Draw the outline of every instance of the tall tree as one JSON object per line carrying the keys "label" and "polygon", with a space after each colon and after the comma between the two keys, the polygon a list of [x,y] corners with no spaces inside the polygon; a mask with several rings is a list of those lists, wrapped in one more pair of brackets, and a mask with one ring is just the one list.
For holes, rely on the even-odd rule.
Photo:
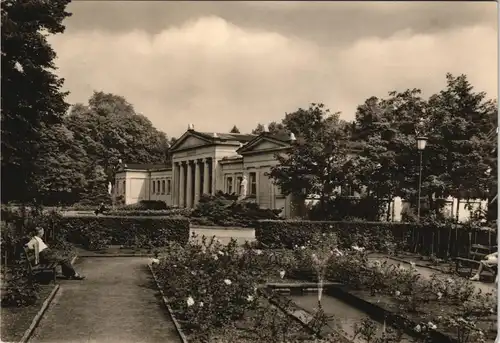
{"label": "tall tree", "polygon": [[232,129],[231,128],[230,133],[240,133],[240,131],[235,124]]}
{"label": "tall tree", "polygon": [[[154,128],[150,120],[144,116],[136,113],[132,105],[126,101],[123,97],[103,92],[94,92],[87,105],[78,104],[72,107],[69,115],[65,119],[66,126],[73,132],[75,140],[83,147],[93,167],[87,170],[88,182],[92,183],[94,188],[98,187],[102,193],[107,193],[107,182],[113,182],[113,171],[120,158],[123,162],[144,163],[167,163],[169,143],[165,134]],[[102,177],[102,170],[107,177]]]}
{"label": "tall tree", "polygon": [[318,195],[322,209],[327,201],[338,192],[339,187],[344,186],[350,172],[347,166],[349,162],[348,149],[348,137],[342,129],[337,113],[332,115],[329,110],[325,108],[323,104],[313,104],[307,109],[300,109],[293,113],[287,114],[286,123],[286,129],[297,132],[297,140],[287,154],[277,154],[278,166],[272,167],[269,175],[281,189],[284,194],[292,194],[301,198],[311,195]]}
{"label": "tall tree", "polygon": [[392,91],[386,99],[370,98],[357,109],[354,137],[363,143],[364,148],[358,159],[365,167],[360,169],[362,182],[380,196],[391,197],[397,195],[415,202],[418,189],[418,153],[416,145],[417,134],[427,135],[428,143],[423,153],[422,188],[422,196],[427,197],[431,209],[437,213],[442,202],[436,200],[450,196],[462,198],[469,197],[485,196],[487,190],[495,186],[491,176],[496,174],[496,164],[492,154],[493,146],[485,137],[495,127],[496,103],[485,99],[485,93],[475,93],[464,75],[457,77],[447,74],[447,88],[425,100],[420,97],[420,90],[415,89],[397,93]]}
{"label": "tall tree", "polygon": [[1,68],[2,96],[1,130],[2,136],[1,150],[2,156],[2,201],[16,200],[21,201],[29,201],[37,196],[35,178],[36,168],[35,164],[40,152],[44,149],[41,143],[43,125],[50,127],[60,123],[68,108],[65,98],[66,94],[60,90],[64,81],[53,73],[56,68],[54,62],[56,54],[47,41],[47,36],[64,32],[63,20],[71,15],[65,10],[70,0],[56,0],[52,1],[34,0],[21,1],[11,0],[1,1],[2,17]]}

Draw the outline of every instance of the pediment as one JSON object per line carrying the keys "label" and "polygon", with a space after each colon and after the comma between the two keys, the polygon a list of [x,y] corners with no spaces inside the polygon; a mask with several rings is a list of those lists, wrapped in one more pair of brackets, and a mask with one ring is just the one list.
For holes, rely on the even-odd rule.
{"label": "pediment", "polygon": [[199,137],[191,133],[187,133],[184,135],[178,140],[175,143],[172,147],[172,150],[179,150],[203,146],[211,143],[210,141],[201,137]]}
{"label": "pediment", "polygon": [[265,137],[259,137],[252,141],[251,141],[244,146],[238,150],[238,153],[243,155],[246,154],[250,154],[262,152],[281,150],[290,147],[287,143]]}

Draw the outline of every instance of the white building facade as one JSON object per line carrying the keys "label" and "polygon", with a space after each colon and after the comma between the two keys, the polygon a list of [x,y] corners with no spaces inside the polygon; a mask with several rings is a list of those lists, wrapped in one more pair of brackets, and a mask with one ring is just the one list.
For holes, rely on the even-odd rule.
{"label": "white building facade", "polygon": [[[241,181],[245,175],[247,179],[247,198],[256,202],[261,208],[282,209],[282,215],[288,218],[296,216],[291,195],[285,196],[267,175],[271,168],[278,163],[275,157],[277,153],[286,152],[294,138],[287,135],[265,132],[259,135],[228,133],[217,133],[197,132],[191,124],[189,128],[170,149],[172,165],[156,165],[122,164],[116,174],[113,194],[115,199],[121,198],[125,204],[133,204],[143,200],[162,200],[169,206],[192,208],[196,206],[202,194],[214,194],[219,191],[226,193],[239,195]],[[487,202],[479,200],[458,203],[456,199],[449,198],[447,209],[452,217],[458,213],[459,221],[466,221],[470,215],[469,203],[474,208],[487,206]],[[401,212],[407,204],[398,197],[391,202],[389,220],[401,221]]]}

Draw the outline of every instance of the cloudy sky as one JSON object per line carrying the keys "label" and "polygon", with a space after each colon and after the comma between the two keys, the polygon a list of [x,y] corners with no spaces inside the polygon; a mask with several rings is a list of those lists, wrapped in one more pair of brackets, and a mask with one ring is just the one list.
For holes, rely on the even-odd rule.
{"label": "cloudy sky", "polygon": [[122,95],[159,128],[170,136],[180,136],[191,122],[200,131],[229,131],[234,123],[245,133],[259,124],[281,119],[286,112],[291,112],[312,102],[323,102],[333,111],[341,111],[344,119],[353,120],[356,107],[370,96],[385,96],[388,91],[420,88],[428,95],[444,87],[446,72],[467,74],[473,85],[493,98],[497,96],[497,2],[215,2],[80,1],[69,4],[69,11],[74,14],[66,20],[66,33],[50,39],[58,55],[58,73],[66,79],[65,88],[70,91],[69,103],[86,102],[94,90]]}

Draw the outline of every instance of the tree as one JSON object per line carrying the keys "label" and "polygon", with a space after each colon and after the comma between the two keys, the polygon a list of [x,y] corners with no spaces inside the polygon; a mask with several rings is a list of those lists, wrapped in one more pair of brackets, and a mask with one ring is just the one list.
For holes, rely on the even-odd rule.
{"label": "tree", "polygon": [[75,140],[73,132],[69,130],[63,123],[49,127],[43,127],[40,144],[44,147],[35,161],[36,171],[35,178],[35,182],[37,186],[37,196],[43,204],[47,205],[70,204],[75,203],[86,192],[88,185],[85,170],[90,163],[85,150],[81,144]]}
{"label": "tree", "polygon": [[235,124],[232,129],[231,128],[230,133],[240,133],[240,131],[236,126]]}
{"label": "tree", "polygon": [[64,32],[63,20],[71,15],[65,10],[70,0],[56,0],[52,1],[32,0],[25,1],[5,0],[1,2],[2,16],[2,58],[1,62],[2,80],[2,104],[1,125],[2,141],[1,145],[2,159],[2,201],[29,201],[37,196],[37,186],[35,182],[36,161],[44,147],[40,143],[43,135],[41,131],[45,127],[59,124],[68,107],[64,97],[68,94],[61,91],[63,79],[57,77],[53,72],[56,68],[54,62],[56,54],[47,41],[47,36]]}
{"label": "tree", "polygon": [[[337,113],[332,115],[329,110],[324,108],[324,104],[313,104],[306,110],[300,109],[293,113],[287,114],[286,121],[286,129],[297,132],[297,140],[287,154],[276,154],[278,164],[270,169],[270,176],[286,195],[291,194],[303,199],[309,195],[318,195],[320,202],[320,207],[324,210],[327,201],[338,192],[339,187],[344,186],[350,172],[348,165],[349,160],[348,151],[348,137],[341,128]],[[299,123],[305,125],[302,128]]]}
{"label": "tree", "polygon": [[[286,133],[286,130],[283,124],[274,121],[269,123],[267,128],[269,133],[273,134],[277,134]],[[252,134],[256,134],[258,135],[265,131],[264,125],[259,123],[256,128],[252,130]]]}
{"label": "tree", "polygon": [[154,128],[150,120],[144,116],[136,113],[132,105],[126,101],[123,97],[103,92],[94,92],[87,105],[78,104],[72,107],[69,115],[65,119],[65,124],[73,133],[75,141],[84,148],[92,167],[86,168],[86,177],[92,191],[93,197],[97,194],[104,197],[107,192],[107,187],[109,182],[113,183],[114,169],[120,159],[125,162],[142,163],[167,163],[169,143],[165,134]]}
{"label": "tree", "polygon": [[497,127],[497,105],[496,101],[486,99],[486,93],[475,91],[465,75],[456,76],[446,74],[447,84],[445,89],[430,97],[428,109],[429,125],[429,148],[425,151],[427,158],[426,164],[429,175],[423,185],[428,194],[434,194],[438,196],[446,196],[450,195],[460,199],[479,198],[486,199],[492,188],[496,188],[497,165],[495,148],[497,140],[491,140],[487,135]]}
{"label": "tree", "polygon": [[463,198],[464,194],[478,196],[483,196],[492,185],[493,170],[488,177],[486,172],[488,168],[495,169],[491,143],[485,137],[495,127],[496,103],[485,99],[485,93],[474,93],[465,76],[454,77],[448,73],[446,88],[426,101],[421,98],[419,89],[415,89],[397,93],[392,91],[387,99],[370,98],[357,109],[354,134],[355,139],[363,143],[363,148],[357,159],[364,168],[360,168],[358,178],[379,197],[401,196],[407,200],[415,201],[418,189],[418,152],[416,148],[416,137],[420,134],[428,136],[428,143],[423,155],[422,196],[426,197],[433,212],[438,213],[443,202],[438,200],[450,196]]}

